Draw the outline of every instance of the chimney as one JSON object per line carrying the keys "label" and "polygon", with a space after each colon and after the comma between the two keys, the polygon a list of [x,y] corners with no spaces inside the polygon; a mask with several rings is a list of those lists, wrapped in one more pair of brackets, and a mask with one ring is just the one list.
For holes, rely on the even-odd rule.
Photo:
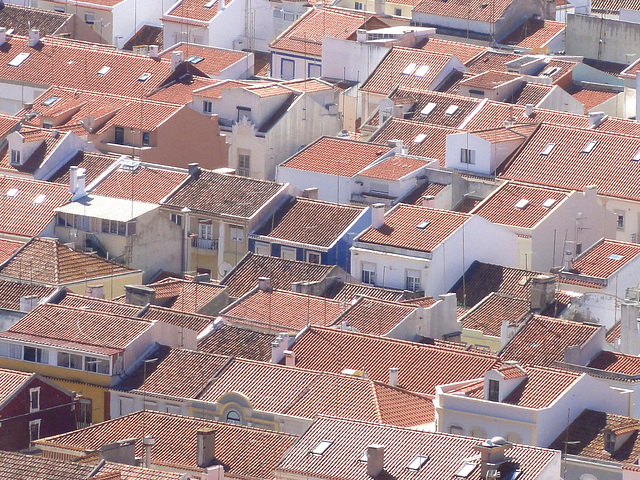
{"label": "chimney", "polygon": [[112,443],[103,445],[99,450],[99,459],[102,460],[129,465],[136,465],[135,456],[135,438],[128,438],[130,439],[125,439]]}
{"label": "chimney", "polygon": [[224,469],[223,465],[214,465],[214,466],[207,468],[206,475],[203,480],[224,480]]}
{"label": "chimney", "polygon": [[200,172],[200,168],[198,163],[189,163],[188,166],[188,174],[191,176],[193,176]]}
{"label": "chimney", "polygon": [[639,305],[637,302],[627,301],[621,304],[620,316],[621,320],[620,351],[625,354],[632,355],[636,355],[640,354],[640,335],[638,318],[639,314]]}
{"label": "chimney", "polygon": [[374,444],[367,447],[367,475],[374,478],[384,471],[384,446]]}
{"label": "chimney", "polygon": [[583,193],[585,197],[592,199],[596,199],[597,197],[597,185],[588,185],[583,187]]}
{"label": "chimney", "polygon": [[85,184],[85,169],[72,166],[70,169],[70,192],[73,194],[72,201],[74,201],[85,196],[86,195]]}
{"label": "chimney", "polygon": [[397,368],[390,368],[389,371],[389,384],[393,387],[397,387],[399,382],[399,369]]}
{"label": "chimney", "polygon": [[39,30],[37,29],[31,29],[29,32],[29,37],[28,46],[33,48],[34,47],[40,42],[40,37]]}
{"label": "chimney", "polygon": [[394,139],[390,140],[388,140],[387,144],[393,151],[396,155],[406,155],[408,152],[408,147],[405,146],[402,140]]}
{"label": "chimney", "polygon": [[386,1],[384,0],[374,0],[374,12],[378,15],[385,15],[385,7]]}
{"label": "chimney", "polygon": [[29,312],[35,308],[38,304],[39,298],[35,295],[24,296],[20,297],[20,311],[25,313]]}
{"label": "chimney", "polygon": [[590,128],[594,128],[600,125],[603,121],[607,119],[609,117],[604,113],[606,112],[590,112],[589,115],[589,126]]}
{"label": "chimney", "polygon": [[534,113],[534,105],[532,104],[526,104],[525,107],[525,115],[528,117],[532,117]]}
{"label": "chimney", "polygon": [[422,197],[422,206],[425,207],[434,208],[435,206],[435,196],[431,195],[426,195]]}
{"label": "chimney", "polygon": [[125,293],[126,303],[132,305],[144,306],[148,304],[152,304],[155,300],[156,293],[154,289],[143,285],[125,285]]}
{"label": "chimney", "polygon": [[85,294],[86,296],[95,298],[104,299],[104,285],[100,284],[98,285],[87,285],[85,289]]}
{"label": "chimney", "polygon": [[258,286],[259,290],[266,292],[272,291],[271,290],[271,279],[267,277],[259,277],[258,280]]}
{"label": "chimney", "polygon": [[151,468],[151,454],[152,448],[156,441],[154,437],[150,435],[143,436],[144,456],[144,468]]}
{"label": "chimney", "polygon": [[52,129],[51,132],[51,136],[54,138],[58,138],[59,136],[59,130],[55,129]]}
{"label": "chimney", "polygon": [[208,467],[215,459],[215,430],[211,428],[202,428],[197,431],[197,465],[202,468]]}
{"label": "chimney", "polygon": [[148,48],[148,53],[149,57],[157,59],[159,55],[158,54],[159,49],[158,45],[149,45]]}
{"label": "chimney", "polygon": [[555,299],[555,282],[556,284],[555,276],[551,275],[538,275],[531,278],[531,291],[530,295],[531,299],[531,309],[535,312],[540,312],[546,309],[550,305],[552,304]]}
{"label": "chimney", "polygon": [[505,451],[511,447],[511,444],[501,437],[494,437],[490,439],[487,439],[480,444],[475,446],[474,450],[480,453],[481,473],[479,478],[487,478],[487,473],[491,470],[497,470],[501,463],[506,462]]}
{"label": "chimney", "polygon": [[303,194],[304,197],[311,199],[317,200],[318,198],[318,188],[316,187],[311,187],[313,188],[308,188],[304,189]]}
{"label": "chimney", "polygon": [[171,54],[171,71],[175,71],[178,66],[182,63],[183,63],[183,52],[181,51],[172,51]]}
{"label": "chimney", "polygon": [[285,365],[289,367],[295,367],[296,365],[295,354],[293,351],[289,350],[285,350],[284,352],[285,360]]}
{"label": "chimney", "polygon": [[356,33],[357,37],[357,42],[360,43],[366,43],[367,39],[367,31],[364,29],[357,29]]}
{"label": "chimney", "polygon": [[381,228],[384,224],[384,212],[385,208],[384,204],[380,203],[376,203],[371,206],[372,214],[371,212],[372,218],[372,226],[375,230]]}
{"label": "chimney", "polygon": [[7,34],[6,33],[6,28],[4,27],[0,27],[0,46],[1,46],[5,43],[6,43]]}
{"label": "chimney", "polygon": [[70,169],[70,185],[69,189],[70,193],[74,193],[77,189],[77,185],[78,167],[76,166],[71,166]]}

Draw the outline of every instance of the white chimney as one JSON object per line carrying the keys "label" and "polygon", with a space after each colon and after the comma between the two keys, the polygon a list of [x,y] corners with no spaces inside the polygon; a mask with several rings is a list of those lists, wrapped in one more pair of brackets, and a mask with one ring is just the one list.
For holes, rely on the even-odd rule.
{"label": "white chimney", "polygon": [[158,45],[149,45],[148,48],[148,53],[149,57],[154,58],[158,58],[158,53],[159,49]]}
{"label": "white chimney", "polygon": [[197,431],[197,465],[202,468],[208,467],[215,459],[215,430],[211,428],[202,428]]}
{"label": "white chimney", "polygon": [[386,1],[384,0],[374,0],[374,12],[378,15],[385,15]]}
{"label": "white chimney", "polygon": [[526,104],[525,107],[525,115],[528,117],[532,117],[532,116],[534,112],[534,105],[532,104]]}
{"label": "white chimney", "polygon": [[70,185],[69,189],[70,193],[74,193],[77,189],[77,185],[78,167],[76,166],[71,166],[70,169]]}
{"label": "white chimney", "polygon": [[183,63],[183,52],[181,51],[172,51],[171,54],[171,71],[175,71],[178,66],[182,63]]}
{"label": "white chimney", "polygon": [[598,126],[608,117],[605,113],[606,112],[590,112],[589,115],[589,126],[590,128],[594,128]]}
{"label": "white chimney", "polygon": [[384,468],[384,446],[375,444],[367,446],[367,475],[371,477],[376,477],[383,472]]}
{"label": "white chimney", "polygon": [[31,29],[29,32],[29,37],[28,46],[33,48],[34,47],[38,44],[40,40],[40,36],[39,31],[38,29]]}
{"label": "white chimney", "polygon": [[289,350],[285,350],[284,352],[285,358],[285,365],[289,367],[295,367],[295,362],[296,364],[295,358],[295,354],[293,351]]}
{"label": "white chimney", "polygon": [[422,197],[422,206],[425,207],[434,208],[435,204],[435,196],[431,195],[427,195]]}
{"label": "white chimney", "polygon": [[0,27],[0,46],[2,46],[5,42],[6,44],[6,28],[4,27]]}
{"label": "white chimney", "polygon": [[144,456],[144,468],[151,468],[151,454],[152,448],[156,441],[154,437],[150,435],[143,436]]}
{"label": "white chimney", "polygon": [[318,190],[320,190],[316,187],[312,187],[310,188],[305,188],[303,192],[303,196],[310,199],[318,200]]}
{"label": "white chimney", "polygon": [[35,295],[31,295],[25,296],[20,297],[20,312],[29,312],[35,308],[38,304],[38,297]]}
{"label": "white chimney", "polygon": [[258,286],[259,290],[267,292],[271,290],[271,279],[267,277],[259,277],[258,282]]}
{"label": "white chimney", "polygon": [[399,382],[399,369],[397,368],[390,368],[389,371],[389,384],[393,387],[397,387]]}
{"label": "white chimney", "polygon": [[85,169],[72,166],[70,169],[70,190],[73,194],[72,201],[76,201],[76,200],[85,196],[86,195],[85,182]]}
{"label": "white chimney", "polygon": [[208,480],[224,480],[224,469],[223,465],[214,465],[214,466],[207,468],[205,479]]}
{"label": "white chimney", "polygon": [[594,199],[597,198],[597,185],[588,185],[583,187],[583,193],[585,197]]}
{"label": "white chimney", "polygon": [[366,43],[367,39],[367,31],[364,29],[357,29],[356,33],[357,37],[357,42],[360,43]]}
{"label": "white chimney", "polygon": [[372,213],[372,226],[375,230],[381,228],[384,224],[384,212],[385,208],[384,204],[380,203],[376,203],[371,206]]}

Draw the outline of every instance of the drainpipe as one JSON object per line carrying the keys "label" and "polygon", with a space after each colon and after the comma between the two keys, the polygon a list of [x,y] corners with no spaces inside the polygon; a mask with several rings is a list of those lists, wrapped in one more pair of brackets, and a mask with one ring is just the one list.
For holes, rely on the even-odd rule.
{"label": "drainpipe", "polygon": [[183,234],[183,273],[187,273],[189,266],[189,235],[190,215],[191,211],[188,207],[184,207],[181,211],[184,215]]}

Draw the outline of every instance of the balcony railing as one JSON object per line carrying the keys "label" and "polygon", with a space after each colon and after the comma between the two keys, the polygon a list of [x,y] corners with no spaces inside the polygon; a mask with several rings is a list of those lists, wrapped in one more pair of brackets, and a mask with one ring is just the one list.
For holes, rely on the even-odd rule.
{"label": "balcony railing", "polygon": [[195,237],[192,240],[192,246],[196,248],[210,250],[218,250],[218,245],[219,239],[202,239]]}

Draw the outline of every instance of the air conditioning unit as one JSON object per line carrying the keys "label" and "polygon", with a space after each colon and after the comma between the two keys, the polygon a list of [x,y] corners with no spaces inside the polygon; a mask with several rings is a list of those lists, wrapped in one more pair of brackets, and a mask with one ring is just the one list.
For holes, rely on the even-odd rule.
{"label": "air conditioning unit", "polygon": [[339,113],[338,106],[337,104],[332,103],[326,105],[326,109],[327,109],[329,114],[332,115],[336,115]]}

